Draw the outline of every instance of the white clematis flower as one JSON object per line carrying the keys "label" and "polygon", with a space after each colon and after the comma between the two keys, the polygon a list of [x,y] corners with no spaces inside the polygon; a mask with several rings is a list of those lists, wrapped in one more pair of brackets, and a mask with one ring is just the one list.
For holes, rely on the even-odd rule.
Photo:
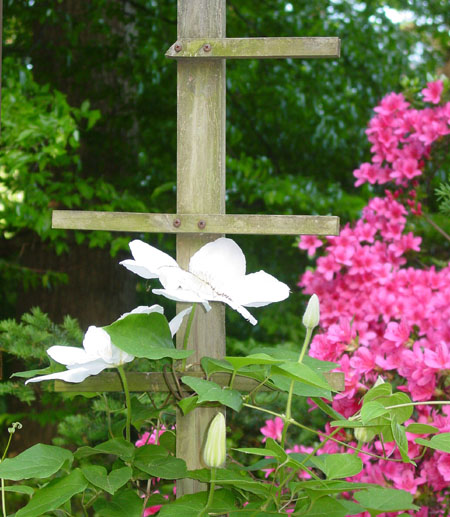
{"label": "white clematis flower", "polygon": [[[28,379],[25,383],[56,379],[74,383],[82,382],[89,376],[98,374],[105,369],[117,367],[132,361],[135,357],[123,351],[113,344],[109,335],[102,327],[90,326],[83,339],[83,348],[64,346],[51,346],[46,353],[55,361],[66,366],[68,370]],[[164,310],[160,305],[154,305],[150,307],[140,306],[128,313],[124,314],[118,319],[122,319],[130,314],[149,314],[153,312],[163,314]],[[181,325],[184,316],[191,312],[192,306],[177,315],[169,324],[172,336],[176,333]]]}
{"label": "white clematis flower", "polygon": [[139,240],[135,240],[130,243],[130,247],[134,260],[125,260],[120,263],[131,271],[146,279],[158,278],[165,289],[152,290],[156,294],[160,294],[170,299],[180,302],[202,303],[208,312],[211,308],[208,302],[213,301],[226,303],[254,325],[258,322],[244,307],[257,307],[284,300],[289,296],[289,287],[272,276],[262,271],[246,275],[246,262],[244,254],[240,248],[233,240],[226,238],[220,238],[205,245],[191,257],[188,270],[183,270],[172,257],[149,245]]}

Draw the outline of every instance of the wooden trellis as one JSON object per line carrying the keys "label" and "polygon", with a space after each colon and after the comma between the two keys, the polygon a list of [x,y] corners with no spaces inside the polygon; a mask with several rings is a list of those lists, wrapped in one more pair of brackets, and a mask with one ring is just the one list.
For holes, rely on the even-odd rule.
{"label": "wooden trellis", "polygon": [[[177,83],[177,214],[114,213],[108,212],[53,211],[53,228],[141,232],[165,232],[177,234],[177,260],[180,266],[187,269],[190,257],[203,245],[225,234],[295,234],[338,235],[339,221],[338,217],[263,215],[225,215],[225,65],[227,59],[296,58],[338,58],[340,51],[340,39],[335,37],[317,38],[262,38],[246,39],[225,37],[226,0],[178,0],[178,38],[165,55],[177,61],[178,78]],[[201,310],[197,311],[188,346],[195,353],[187,359],[189,375],[200,375],[200,359],[204,356],[219,358],[225,357],[225,316],[223,303],[212,303],[212,310],[207,314]],[[201,468],[201,445],[208,425],[216,412],[215,408],[198,408],[187,415],[177,414],[177,455],[186,461],[188,469]],[[68,384],[58,380],[55,387],[59,391],[121,391],[120,379],[113,373],[106,373],[89,379],[80,384]],[[168,391],[163,375],[151,372],[147,374],[132,373],[128,375],[131,391]],[[205,488],[198,481],[184,480],[178,485],[177,495],[192,493]],[[332,386],[338,389],[344,388],[342,374],[328,374],[327,379]],[[251,389],[255,385],[252,379],[241,378],[234,384],[237,389]],[[229,376],[222,374],[213,380],[223,385],[227,384]],[[183,326],[177,335],[177,347],[182,347],[184,332]],[[178,311],[187,305],[179,304]]]}

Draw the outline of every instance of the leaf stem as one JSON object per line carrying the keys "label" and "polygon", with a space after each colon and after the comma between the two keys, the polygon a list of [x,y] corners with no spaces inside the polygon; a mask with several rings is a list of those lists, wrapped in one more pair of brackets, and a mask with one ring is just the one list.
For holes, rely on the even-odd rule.
{"label": "leaf stem", "polygon": [[[197,305],[197,303],[192,304],[192,309],[189,315],[183,340],[183,350],[187,350],[187,347],[191,329]],[[185,357],[182,361],[182,366],[181,370],[184,371],[186,370],[186,359]]]}
{"label": "leaf stem", "polygon": [[[1,480],[1,489],[2,509],[3,517],[7,517],[6,507],[5,492],[5,485],[3,477]],[[0,461],[1,464],[5,458],[8,450],[12,439],[13,432],[9,432],[9,438],[2,457]]]}
{"label": "leaf stem", "polygon": [[[369,452],[363,451],[346,443],[331,437],[325,433],[308,427],[292,419],[289,424],[297,426],[312,433],[314,433],[324,438],[327,438],[332,441],[347,448],[378,459],[382,459],[387,461],[398,462],[400,463],[404,461],[400,459],[393,459],[380,456]],[[243,406],[258,410],[271,415],[281,417],[279,418],[284,418],[284,415],[282,415],[273,411],[246,403],[244,403]]]}
{"label": "leaf stem", "polygon": [[126,376],[123,366],[119,366],[117,367],[123,386],[125,395],[127,412],[126,423],[126,439],[129,443],[131,441],[130,437],[131,423],[131,402],[130,393]]}
{"label": "leaf stem", "polygon": [[203,515],[207,514],[208,510],[212,505],[214,496],[215,485],[216,479],[216,468],[211,468],[211,475],[209,492],[208,499],[206,505],[202,511],[199,515],[199,517],[203,516]]}
{"label": "leaf stem", "polygon": [[[281,440],[281,445],[284,449],[286,438],[287,432],[291,418],[291,410],[295,380],[291,380],[290,388],[289,389],[283,428]],[[313,328],[307,327],[304,342],[298,360],[298,364],[302,363],[304,357],[312,336]]]}

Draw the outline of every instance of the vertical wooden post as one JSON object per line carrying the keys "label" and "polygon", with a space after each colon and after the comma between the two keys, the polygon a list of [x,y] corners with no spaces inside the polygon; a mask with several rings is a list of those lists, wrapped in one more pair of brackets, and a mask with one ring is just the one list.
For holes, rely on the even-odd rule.
{"label": "vertical wooden post", "polygon": [[[225,60],[208,60],[196,59],[178,61],[177,94],[177,212],[186,214],[225,213]],[[225,0],[178,0],[178,38],[225,37],[225,23],[226,17]],[[189,371],[200,370],[199,360],[202,356],[221,357],[225,356],[225,316],[223,304],[213,303],[211,312],[206,314],[201,306],[197,308],[188,346],[196,350],[188,360]],[[217,409],[199,408],[185,416],[177,413],[177,455],[186,461],[188,469],[202,468],[201,449],[206,430]],[[181,267],[187,268],[191,256],[208,241],[214,240],[221,235],[201,234],[178,234],[177,239],[177,260]],[[206,488],[204,484],[188,479],[177,482],[177,496],[197,492]],[[182,347],[184,331],[177,334],[177,346]]]}

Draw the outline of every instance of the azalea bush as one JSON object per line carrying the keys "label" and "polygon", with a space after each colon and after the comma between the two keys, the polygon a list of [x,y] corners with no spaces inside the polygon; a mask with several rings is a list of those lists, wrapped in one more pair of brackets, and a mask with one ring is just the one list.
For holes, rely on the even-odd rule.
{"label": "azalea bush", "polygon": [[[345,389],[334,398],[332,408],[348,418],[355,414],[364,415],[364,400],[380,374],[397,388],[399,400],[410,396],[415,405],[405,424],[411,417],[444,433],[450,431],[450,407],[436,402],[450,399],[450,267],[448,263],[449,237],[448,216],[429,215],[437,204],[432,191],[434,184],[444,212],[448,201],[448,187],[450,106],[447,87],[441,79],[428,83],[420,95],[389,93],[378,105],[366,131],[371,147],[372,159],[355,170],[356,186],[368,184],[385,192],[371,199],[356,222],[345,226],[339,236],[324,240],[307,236],[301,238],[299,246],[313,257],[318,250],[323,249],[313,268],[303,274],[299,284],[306,293],[317,293],[321,300],[322,330],[312,341],[311,355],[317,359],[338,362],[345,375]],[[450,482],[450,448],[431,454],[421,449],[422,439],[408,432],[403,439],[404,450],[382,442],[370,428],[360,437],[365,451],[377,455],[383,452],[393,458],[401,458],[406,450],[416,457],[416,465],[390,462],[368,455],[361,455],[365,469],[357,476],[357,480],[407,490],[420,507],[420,516],[448,515],[450,504],[448,489]],[[350,424],[344,425],[342,440],[356,447],[356,441],[349,429]],[[344,452],[343,448],[328,441],[323,450],[329,453]],[[430,245],[430,230],[440,246]],[[333,430],[327,425],[326,435]]]}
{"label": "azalea bush", "polygon": [[[341,412],[331,406],[333,387],[327,372],[339,367],[335,362],[311,357],[308,352],[313,333],[320,321],[319,297],[313,293],[300,323],[305,329],[304,343],[295,353],[275,348],[244,356],[227,356],[222,359],[202,357],[203,378],[190,376],[187,362],[192,350],[174,348],[173,337],[187,318],[184,345],[188,343],[190,330],[197,311],[210,311],[210,303],[225,303],[254,325],[258,321],[245,307],[258,307],[282,301],[289,296],[289,287],[264,271],[247,274],[245,257],[237,244],[230,239],[221,238],[204,246],[191,259],[188,270],[181,269],[173,258],[161,251],[140,241],[129,243],[134,258],[122,262],[123,266],[149,280],[159,279],[164,289],[154,289],[153,294],[192,304],[168,322],[160,305],[138,307],[104,328],[91,326],[84,336],[82,346],[53,345],[47,351],[52,363],[47,368],[18,373],[28,385],[49,380],[79,383],[107,369],[115,369],[123,387],[122,402],[119,407],[109,407],[104,393],[91,394],[94,408],[98,399],[107,407],[106,416],[109,439],[92,441],[72,449],[39,443],[9,459],[7,455],[12,436],[22,431],[20,422],[12,422],[8,429],[9,438],[0,463],[0,472],[3,516],[8,515],[9,493],[19,493],[30,499],[14,513],[18,517],[49,515],[141,516],[157,513],[162,516],[255,515],[285,514],[315,516],[331,513],[340,516],[419,510],[408,491],[383,486],[376,480],[367,480],[363,466],[376,459],[385,462],[394,470],[414,468],[429,449],[450,452],[450,434],[420,419],[411,421],[415,404],[407,395],[380,377],[366,393],[360,405],[351,414],[343,407]],[[216,406],[217,411],[202,442],[203,469],[188,470],[184,461],[176,456],[176,425],[174,417],[176,405],[185,415],[196,408]],[[224,406],[230,411],[252,410],[268,416],[263,446],[227,448],[225,419],[221,411]],[[182,398],[170,390],[166,393],[130,393],[128,371],[136,360],[144,362],[148,371],[171,368],[184,388]],[[303,415],[296,410],[296,401],[305,397],[314,401],[314,409],[327,416],[329,433],[306,426]],[[208,490],[176,498],[176,479],[194,479],[206,484]],[[303,429],[317,438],[308,450],[289,446],[291,429]],[[263,389],[286,395],[283,411],[279,412],[263,403],[259,395]],[[242,393],[235,388],[236,378],[249,378],[255,384],[249,393]],[[229,384],[222,387],[213,380],[216,373],[228,374]],[[364,444],[376,437],[381,449],[371,450]],[[355,435],[355,443],[345,443],[349,427]],[[334,398],[340,400],[347,396],[347,390]],[[414,435],[414,447],[407,446]],[[243,464],[235,456],[247,458]]]}

